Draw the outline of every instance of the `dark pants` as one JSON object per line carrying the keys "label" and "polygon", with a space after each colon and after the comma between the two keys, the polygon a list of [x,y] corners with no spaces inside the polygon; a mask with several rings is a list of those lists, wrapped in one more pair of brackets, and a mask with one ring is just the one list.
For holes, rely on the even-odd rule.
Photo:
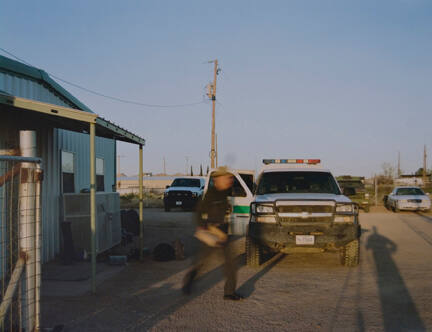
{"label": "dark pants", "polygon": [[[224,256],[224,272],[225,278],[224,295],[230,295],[234,294],[236,288],[237,280],[237,265],[235,260],[235,256],[229,239],[224,246],[220,247],[210,247],[202,243],[200,249],[198,253],[195,257],[192,269],[187,273],[184,280],[185,284],[191,284],[196,277],[201,273],[205,266],[208,262],[210,257],[216,252],[219,257]],[[226,232],[228,228],[223,226],[219,227]]]}

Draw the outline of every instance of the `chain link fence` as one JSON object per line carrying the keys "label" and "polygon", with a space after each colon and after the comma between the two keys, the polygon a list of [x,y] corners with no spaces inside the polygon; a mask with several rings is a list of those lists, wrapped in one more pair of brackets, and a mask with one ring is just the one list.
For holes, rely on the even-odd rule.
{"label": "chain link fence", "polygon": [[0,281],[1,285],[0,323],[0,331],[33,331],[39,329],[40,315],[41,255],[41,216],[40,199],[42,175],[41,160],[37,158],[31,158],[7,156],[0,156]]}

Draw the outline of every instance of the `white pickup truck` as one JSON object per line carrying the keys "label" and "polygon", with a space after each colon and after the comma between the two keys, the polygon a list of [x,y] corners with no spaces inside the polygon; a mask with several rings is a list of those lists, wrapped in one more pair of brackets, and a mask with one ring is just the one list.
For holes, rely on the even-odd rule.
{"label": "white pickup truck", "polygon": [[318,159],[264,159],[264,166],[259,174],[254,198],[251,204],[250,219],[246,240],[246,249],[247,265],[258,267],[261,263],[263,251],[290,253],[295,252],[321,252],[326,250],[339,252],[342,264],[346,266],[356,266],[359,262],[359,239],[361,232],[358,217],[358,205],[342,194],[338,184],[329,170],[322,168]]}

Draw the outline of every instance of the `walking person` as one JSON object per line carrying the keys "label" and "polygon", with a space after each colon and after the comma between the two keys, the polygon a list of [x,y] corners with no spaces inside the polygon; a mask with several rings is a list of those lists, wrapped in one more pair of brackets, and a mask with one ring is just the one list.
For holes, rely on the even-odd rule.
{"label": "walking person", "polygon": [[202,201],[197,208],[197,226],[196,237],[200,238],[200,234],[206,234],[214,241],[206,241],[202,238],[201,248],[195,259],[192,267],[185,277],[182,290],[186,294],[190,294],[192,289],[193,282],[202,270],[213,251],[218,251],[224,258],[224,272],[225,276],[224,299],[236,301],[243,299],[240,294],[236,293],[237,273],[237,267],[234,254],[228,236],[228,224],[225,220],[225,215],[229,207],[227,198],[231,193],[233,182],[233,175],[227,171],[226,167],[219,167],[216,171],[212,173],[208,189]]}

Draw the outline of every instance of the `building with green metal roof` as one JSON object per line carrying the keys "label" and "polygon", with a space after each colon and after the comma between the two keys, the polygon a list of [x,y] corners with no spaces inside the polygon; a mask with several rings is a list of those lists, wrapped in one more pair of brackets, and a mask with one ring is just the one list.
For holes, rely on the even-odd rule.
{"label": "building with green metal roof", "polygon": [[19,130],[32,130],[36,132],[38,157],[43,159],[44,176],[42,196],[43,244],[42,261],[52,260],[60,252],[61,244],[60,223],[62,218],[61,209],[61,198],[64,193],[77,193],[88,190],[90,186],[89,123],[94,123],[96,128],[96,167],[98,192],[115,192],[116,178],[116,141],[119,140],[143,146],[146,142],[142,138],[100,117],[84,104],[51,78],[45,71],[19,62],[0,55],[0,155],[10,155],[19,154]]}

